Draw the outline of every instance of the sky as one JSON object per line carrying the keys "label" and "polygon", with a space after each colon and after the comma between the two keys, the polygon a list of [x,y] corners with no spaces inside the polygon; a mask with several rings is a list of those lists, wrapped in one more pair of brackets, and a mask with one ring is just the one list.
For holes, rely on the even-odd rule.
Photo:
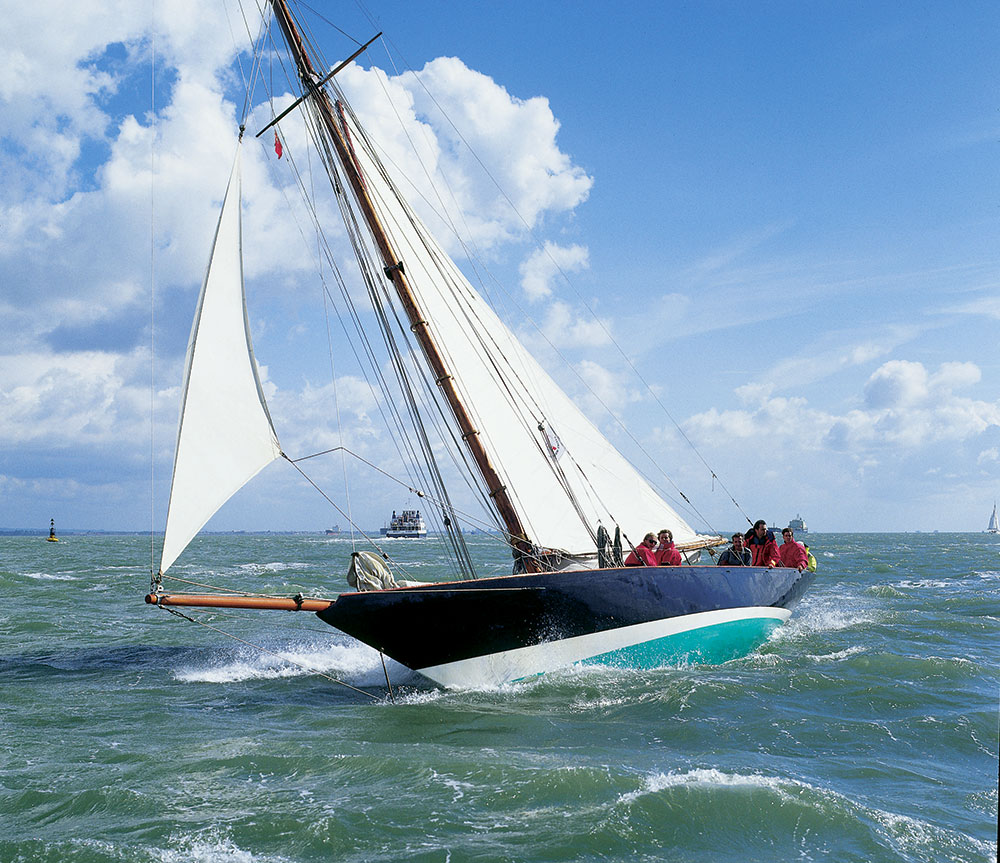
{"label": "sky", "polygon": [[[1000,491],[1000,198],[999,6],[995,3],[438,2],[332,3],[315,0],[302,16],[331,64],[382,29],[386,37],[339,76],[358,111],[390,92],[403,120],[456,196],[471,243],[496,281],[500,314],[627,456],[634,445],[597,406],[606,405],[705,518],[694,525],[724,532],[758,516],[778,525],[801,513],[812,531],[982,531]],[[234,150],[251,57],[237,0],[17,4],[0,19],[0,505],[0,528],[46,528],[51,517],[67,529],[161,530],[165,516],[185,347]],[[307,454],[343,439],[392,474],[401,475],[376,400],[349,361],[329,356],[314,250],[288,163],[312,171],[294,115],[281,126],[288,154],[279,162],[268,134],[244,148],[245,270],[254,348],[285,452]],[[235,496],[207,526],[215,530],[318,530],[346,520],[285,464],[277,463]],[[405,488],[361,469],[337,502],[361,527],[376,527],[394,510],[417,504]],[[276,65],[265,59],[247,127],[256,130],[291,97]],[[400,145],[399,118],[368,108],[371,130]],[[320,477],[335,484],[341,462],[316,468]]]}

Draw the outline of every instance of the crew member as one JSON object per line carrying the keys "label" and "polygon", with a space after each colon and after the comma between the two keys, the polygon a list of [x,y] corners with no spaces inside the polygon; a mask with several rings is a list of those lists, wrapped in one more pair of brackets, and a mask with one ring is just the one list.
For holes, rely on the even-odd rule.
{"label": "crew member", "polygon": [[801,573],[808,565],[808,559],[806,550],[803,544],[794,539],[792,527],[786,527],[782,532],[783,542],[779,549],[780,565],[786,567],[796,567]]}
{"label": "crew member", "polygon": [[732,547],[723,552],[720,556],[717,565],[723,566],[750,566],[752,562],[752,555],[749,549],[744,546],[744,537],[742,533],[737,533],[732,536]]}
{"label": "crew member", "polygon": [[779,565],[780,556],[778,546],[772,531],[768,530],[766,521],[760,519],[754,523],[753,528],[745,533],[745,540],[752,554],[752,566],[765,566],[769,568]]}
{"label": "crew member", "polygon": [[625,566],[657,566],[656,556],[654,550],[657,544],[657,538],[655,534],[651,533],[647,533],[642,541],[628,556],[625,561]]}
{"label": "crew member", "polygon": [[661,566],[677,566],[681,565],[682,561],[680,553],[674,544],[671,530],[664,529],[659,531],[657,536],[658,544],[655,553],[657,564]]}

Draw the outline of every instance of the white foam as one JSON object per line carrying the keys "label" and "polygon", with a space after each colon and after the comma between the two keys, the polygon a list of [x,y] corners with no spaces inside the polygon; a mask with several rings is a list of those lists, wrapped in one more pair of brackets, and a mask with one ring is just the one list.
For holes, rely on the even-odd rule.
{"label": "white foam", "polygon": [[311,569],[313,565],[302,562],[271,562],[269,563],[249,563],[240,565],[238,569],[244,571],[248,571],[253,573],[276,572],[291,570],[302,570]]}
{"label": "white foam", "polygon": [[850,608],[839,608],[835,606],[813,603],[807,606],[804,602],[784,626],[777,628],[770,636],[771,641],[785,641],[822,632],[838,631],[872,625],[877,621],[877,617],[866,609]]}
{"label": "white foam", "polygon": [[744,787],[761,788],[776,792],[785,799],[793,799],[786,789],[787,786],[812,789],[807,783],[760,774],[736,774],[726,773],[714,768],[700,768],[684,772],[658,773],[646,776],[643,789],[620,795],[619,802],[630,803],[648,794],[655,794],[667,789],[678,787]]}
{"label": "white foam", "polygon": [[28,573],[24,573],[24,577],[40,580],[67,581],[78,580],[75,576],[67,574],[56,574],[40,572],[32,572]]}
{"label": "white foam", "polygon": [[458,780],[450,776],[440,774],[432,770],[431,780],[442,783],[446,787],[451,789],[454,795],[452,799],[453,803],[464,797],[466,790],[472,790],[475,786],[471,783]]}
{"label": "white foam", "polygon": [[920,579],[918,580],[908,580],[897,583],[897,587],[905,589],[919,589],[928,588],[937,590],[953,588],[957,582],[937,579]]}
{"label": "white foam", "polygon": [[850,657],[867,651],[867,648],[862,646],[855,646],[829,654],[821,655],[810,655],[808,658],[818,662],[837,662],[842,661]]}
{"label": "white foam", "polygon": [[910,857],[914,854],[923,856],[928,848],[935,848],[946,853],[942,859],[967,859],[965,851],[973,848],[986,860],[996,860],[996,848],[990,843],[979,840],[961,833],[910,817],[873,808],[868,810],[880,828],[878,832],[884,836],[890,845],[904,857]]}
{"label": "white foam", "polygon": [[[224,684],[249,680],[283,678],[312,675],[318,672],[348,677],[357,683],[359,679],[371,679],[371,683],[385,682],[378,651],[353,640],[345,643],[333,643],[325,642],[320,645],[296,645],[274,650],[274,654],[261,652],[240,657],[234,660],[206,667],[189,667],[176,670],[173,675],[181,682]],[[411,671],[387,659],[390,679],[409,676]]]}
{"label": "white foam", "polygon": [[187,838],[181,840],[178,848],[158,849],[152,852],[161,863],[286,863],[290,858],[283,856],[255,854],[240,848],[229,838],[212,839],[200,838]]}

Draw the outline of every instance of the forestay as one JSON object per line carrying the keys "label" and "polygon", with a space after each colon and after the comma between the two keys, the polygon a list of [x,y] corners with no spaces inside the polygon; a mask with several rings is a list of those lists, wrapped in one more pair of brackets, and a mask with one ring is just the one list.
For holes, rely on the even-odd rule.
{"label": "forestay", "polygon": [[282,453],[263,397],[247,321],[242,266],[240,144],[226,193],[188,345],[180,422],[160,570],[164,573],[204,524],[242,486]]}
{"label": "forestay", "polygon": [[347,118],[349,134],[369,194],[435,340],[457,382],[463,400],[532,542],[573,555],[588,556],[595,554],[597,525],[620,526],[634,543],[648,530],[670,528],[678,545],[715,544],[718,538],[698,535],[648,483],[583,414],[506,327],[412,211],[385,172],[385,168],[353,118]]}

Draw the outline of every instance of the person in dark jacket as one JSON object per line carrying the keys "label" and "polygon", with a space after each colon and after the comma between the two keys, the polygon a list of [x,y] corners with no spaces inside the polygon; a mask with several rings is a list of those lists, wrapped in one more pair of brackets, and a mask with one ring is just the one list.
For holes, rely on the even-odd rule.
{"label": "person in dark jacket", "polygon": [[720,556],[717,565],[734,566],[750,566],[752,562],[752,553],[744,546],[744,537],[742,533],[737,533],[732,536],[732,547],[723,552]]}
{"label": "person in dark jacket", "polygon": [[766,521],[760,519],[754,523],[754,527],[745,534],[745,541],[752,554],[752,566],[764,566],[771,568],[780,565],[780,553],[773,532],[767,529]]}

